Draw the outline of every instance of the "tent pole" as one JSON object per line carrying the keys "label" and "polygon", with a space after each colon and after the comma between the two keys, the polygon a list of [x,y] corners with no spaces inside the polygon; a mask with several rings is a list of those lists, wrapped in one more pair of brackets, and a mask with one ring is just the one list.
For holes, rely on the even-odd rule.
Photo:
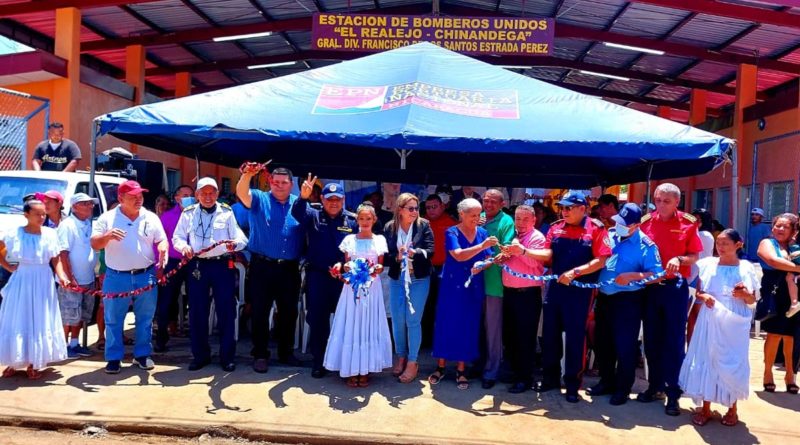
{"label": "tent pole", "polygon": [[200,177],[200,168],[199,153],[195,152],[196,175],[195,178],[196,181],[199,181]]}
{"label": "tent pole", "polygon": [[646,193],[645,202],[648,207],[651,202],[651,180],[653,168],[653,164],[651,162],[648,166],[647,180],[646,185]]}
{"label": "tent pole", "polygon": [[92,134],[90,146],[90,176],[89,181],[92,186],[89,187],[89,193],[88,193],[90,197],[95,197],[95,187],[93,186],[95,184],[96,162],[97,145],[97,141],[99,133],[99,122],[96,120],[92,122]]}
{"label": "tent pole", "polygon": [[406,167],[406,162],[408,157],[412,152],[413,154],[413,150],[401,149],[400,150],[396,149],[395,148],[395,152],[400,156],[400,169],[405,171]]}

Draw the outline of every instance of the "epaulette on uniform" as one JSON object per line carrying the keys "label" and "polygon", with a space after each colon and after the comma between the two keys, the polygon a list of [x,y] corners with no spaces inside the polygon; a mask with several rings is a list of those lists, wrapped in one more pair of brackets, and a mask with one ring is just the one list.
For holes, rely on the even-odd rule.
{"label": "epaulette on uniform", "polygon": [[689,213],[683,213],[682,216],[687,220],[692,223],[696,223],[697,222],[697,218],[693,215]]}
{"label": "epaulette on uniform", "polygon": [[605,225],[601,220],[594,218],[590,218],[590,219],[594,225],[600,228],[604,228],[605,226]]}
{"label": "epaulette on uniform", "polygon": [[181,211],[183,212],[192,211],[197,208],[199,204],[195,203],[186,207]]}
{"label": "epaulette on uniform", "polygon": [[219,203],[220,207],[225,210],[229,211],[233,211],[232,210],[231,206],[226,203]]}
{"label": "epaulette on uniform", "polygon": [[655,244],[653,240],[649,237],[644,234],[642,234],[641,237],[642,242],[647,246],[650,247],[655,246]]}
{"label": "epaulette on uniform", "polygon": [[644,223],[652,218],[652,213],[647,213],[649,214],[644,215],[641,219],[640,223]]}
{"label": "epaulette on uniform", "polygon": [[564,219],[563,218],[555,221],[551,224],[551,227],[556,225],[559,224],[564,223]]}

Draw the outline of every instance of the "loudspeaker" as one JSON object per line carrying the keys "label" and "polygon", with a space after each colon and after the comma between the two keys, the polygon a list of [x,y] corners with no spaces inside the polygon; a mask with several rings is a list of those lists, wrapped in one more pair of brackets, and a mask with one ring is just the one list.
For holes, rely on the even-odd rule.
{"label": "loudspeaker", "polygon": [[156,198],[166,190],[166,170],[163,163],[155,161],[136,159],[127,159],[122,162],[122,175],[135,180],[144,188],[150,190],[144,194],[145,202],[144,204],[147,209],[153,210]]}

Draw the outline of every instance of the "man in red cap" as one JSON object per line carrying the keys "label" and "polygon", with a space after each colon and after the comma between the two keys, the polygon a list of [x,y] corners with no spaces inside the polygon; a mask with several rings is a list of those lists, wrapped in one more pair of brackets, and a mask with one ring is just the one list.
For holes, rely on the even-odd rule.
{"label": "man in red cap", "polygon": [[[143,188],[135,181],[130,180],[121,184],[118,189],[119,206],[101,215],[94,226],[90,244],[96,250],[105,249],[105,259],[107,270],[102,289],[104,294],[116,294],[134,291],[156,283],[156,269],[164,270],[167,260],[168,241],[161,222],[156,214],[143,208]],[[106,336],[105,357],[107,361],[106,372],[110,374],[119,373],[124,352],[123,333],[124,321],[129,305],[133,303],[135,319],[135,340],[133,364],[147,370],[153,369],[151,337],[152,333],[152,324],[157,302],[157,289],[153,288],[145,292],[105,299],[104,319],[106,326]],[[157,245],[158,258],[155,258],[153,244]]]}
{"label": "man in red cap", "polygon": [[46,217],[44,225],[51,228],[56,229],[60,223],[66,216],[63,211],[63,205],[64,199],[62,194],[55,190],[49,190],[43,193],[37,193],[34,195],[36,199],[43,202],[45,206]]}

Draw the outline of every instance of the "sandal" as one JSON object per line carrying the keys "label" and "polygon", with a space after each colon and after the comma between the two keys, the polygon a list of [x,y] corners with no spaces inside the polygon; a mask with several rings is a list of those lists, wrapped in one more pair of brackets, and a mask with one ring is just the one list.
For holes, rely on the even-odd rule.
{"label": "sandal", "polygon": [[776,389],[776,385],[773,383],[764,383],[764,391],[767,392],[774,393]]}
{"label": "sandal", "polygon": [[729,412],[725,414],[721,420],[721,423],[726,426],[731,426],[729,427],[735,426],[738,422],[738,416],[736,412]]}
{"label": "sandal", "polygon": [[358,376],[355,376],[347,378],[346,382],[347,386],[353,388],[357,388],[359,385],[359,378]]}
{"label": "sandal", "polygon": [[37,380],[41,378],[43,373],[37,370],[33,369],[32,365],[30,365],[26,370],[27,375],[28,379],[33,380]]}
{"label": "sandal", "polygon": [[405,370],[398,378],[399,382],[406,384],[413,382],[417,376],[419,367],[418,363],[413,361],[409,361],[406,366]]}
{"label": "sandal", "polygon": [[394,377],[398,377],[402,374],[404,373],[406,365],[407,365],[407,359],[403,357],[399,357],[392,370],[392,374]]}
{"label": "sandal", "polygon": [[16,373],[16,369],[12,367],[9,366],[3,370],[2,375],[3,378],[8,378],[13,377]]}
{"label": "sandal", "polygon": [[358,386],[362,388],[365,388],[369,386],[369,376],[368,375],[360,376],[360,377],[358,381]]}
{"label": "sandal", "polygon": [[787,387],[786,392],[791,394],[795,394],[796,395],[800,391],[800,387],[797,386],[799,385],[793,384],[787,384]]}
{"label": "sandal", "polygon": [[711,413],[706,413],[701,410],[692,415],[692,423],[698,426],[705,426],[711,419]]}
{"label": "sandal", "polygon": [[437,367],[433,373],[428,377],[428,381],[431,385],[435,385],[437,384],[444,378],[445,374],[445,368],[443,367]]}
{"label": "sandal", "polygon": [[456,374],[456,378],[457,388],[460,390],[465,390],[469,388],[469,381],[464,371],[458,371],[457,369]]}

